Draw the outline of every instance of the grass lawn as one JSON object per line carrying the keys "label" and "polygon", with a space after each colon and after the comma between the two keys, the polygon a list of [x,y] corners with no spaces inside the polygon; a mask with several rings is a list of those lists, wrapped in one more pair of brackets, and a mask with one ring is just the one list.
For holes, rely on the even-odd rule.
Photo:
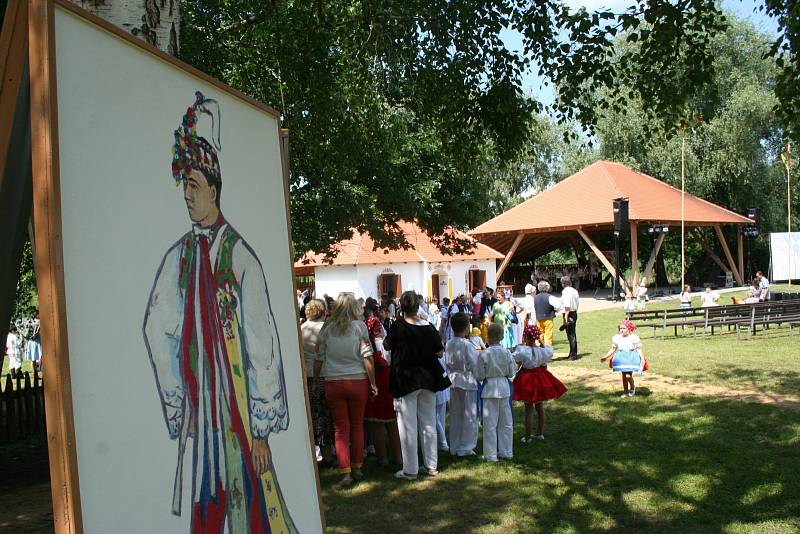
{"label": "grass lawn", "polygon": [[[366,480],[352,489],[337,488],[338,472],[323,469],[321,477],[329,531],[336,533],[384,532],[389,533],[507,533],[638,532],[781,533],[800,532],[800,411],[704,396],[668,394],[641,388],[637,397],[623,400],[610,392],[587,389],[575,384],[563,398],[548,405],[547,441],[521,445],[521,409],[515,408],[515,460],[488,465],[477,458],[455,459],[442,452],[439,477],[400,482],[368,458],[365,468]],[[787,330],[781,329],[738,342],[735,335],[651,339],[644,333],[644,347],[654,372],[701,383],[789,394],[800,393],[797,361],[800,357],[800,335],[790,338]],[[598,360],[607,350],[623,313],[621,309],[583,313],[578,321],[579,350],[583,357],[577,362],[558,362],[551,367],[557,376],[559,366],[604,367]],[[556,332],[556,352],[567,351],[563,333]]]}
{"label": "grass lawn", "polygon": [[[651,366],[651,371],[668,376],[696,382],[775,393],[800,394],[800,330],[795,328],[794,337],[790,337],[789,328],[773,328],[765,335],[761,330],[749,341],[744,334],[738,341],[734,330],[730,333],[716,329],[714,335],[692,337],[690,328],[685,336],[674,337],[671,330],[666,331],[665,339],[661,339],[660,332],[653,339],[650,327],[636,331],[642,339],[644,352]],[[554,362],[554,368],[560,365],[602,368],[599,359],[610,347],[610,340],[624,314],[622,307],[618,309],[595,311],[579,315],[577,330],[581,359],[576,362]],[[554,342],[556,353],[569,352],[565,334],[557,331]],[[649,302],[647,310],[678,307],[678,299],[670,301]],[[729,303],[732,295],[743,295],[743,293],[725,293],[719,301]],[[775,291],[785,291],[785,286],[773,286]],[[694,306],[699,306],[699,299],[695,299]]]}

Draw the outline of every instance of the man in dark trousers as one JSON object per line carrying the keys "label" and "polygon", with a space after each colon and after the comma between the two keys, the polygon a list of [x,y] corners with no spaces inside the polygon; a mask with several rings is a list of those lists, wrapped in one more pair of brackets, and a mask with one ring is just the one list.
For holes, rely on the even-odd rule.
{"label": "man in dark trousers", "polygon": [[561,329],[565,330],[570,347],[569,356],[570,361],[578,359],[576,329],[577,315],[579,303],[579,292],[572,287],[572,282],[570,276],[563,276],[561,279],[561,284],[563,288],[561,296],[562,310],[561,308],[563,321]]}

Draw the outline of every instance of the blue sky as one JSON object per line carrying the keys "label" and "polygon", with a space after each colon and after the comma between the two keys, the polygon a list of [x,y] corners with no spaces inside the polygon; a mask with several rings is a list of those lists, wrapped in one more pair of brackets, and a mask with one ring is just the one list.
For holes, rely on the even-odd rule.
{"label": "blue sky", "polygon": [[[731,11],[740,18],[751,21],[759,30],[771,35],[777,35],[778,29],[776,21],[763,14],[753,11],[759,6],[763,5],[763,0],[722,0],[723,9]],[[530,94],[546,105],[552,103],[553,99],[552,87],[543,85],[544,80],[537,75],[533,70],[529,70],[523,77],[523,88],[525,92]],[[629,0],[567,0],[568,3],[576,8],[584,7],[588,10],[592,11],[603,8],[607,8],[615,12],[621,12],[635,3]],[[505,30],[501,34],[503,40],[509,49],[520,51],[522,47],[521,37],[517,32]]]}

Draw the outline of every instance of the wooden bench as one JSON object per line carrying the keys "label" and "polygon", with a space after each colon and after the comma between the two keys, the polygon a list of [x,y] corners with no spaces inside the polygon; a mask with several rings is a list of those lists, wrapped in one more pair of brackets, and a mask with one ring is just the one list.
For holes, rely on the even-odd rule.
{"label": "wooden bench", "polygon": [[769,326],[787,324],[790,326],[790,332],[793,337],[793,326],[800,323],[800,302],[796,301],[779,301],[766,306],[754,307],[751,312],[749,317],[736,320],[737,339],[741,339],[740,335],[742,328],[748,328],[748,340],[757,332],[757,327],[761,326],[763,330],[769,330]]}
{"label": "wooden bench", "polygon": [[673,308],[661,310],[651,310],[628,313],[628,317],[640,327],[651,327],[654,338],[658,329],[662,329],[662,339],[667,328],[671,328],[677,338],[679,328],[685,332],[687,328],[691,327],[696,337],[698,328],[702,327],[703,336],[709,333],[714,334],[715,328],[719,327],[738,328],[743,324],[752,319],[757,323],[766,325],[777,324],[769,319],[781,316],[791,317],[796,313],[800,313],[800,299],[773,302],[769,301],[765,302],[746,304],[735,304],[702,308]]}

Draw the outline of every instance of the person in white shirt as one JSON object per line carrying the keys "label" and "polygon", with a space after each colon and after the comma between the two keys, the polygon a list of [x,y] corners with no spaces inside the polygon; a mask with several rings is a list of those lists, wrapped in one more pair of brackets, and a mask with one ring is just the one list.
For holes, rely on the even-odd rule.
{"label": "person in white shirt", "polygon": [[16,326],[11,325],[8,334],[6,344],[6,353],[9,359],[9,371],[12,377],[14,377],[21,373],[22,363],[22,338],[18,335]]}
{"label": "person in white shirt", "polygon": [[467,338],[470,332],[469,318],[465,314],[457,313],[451,319],[454,333],[454,337],[448,341],[445,351],[444,356],[450,379],[452,383],[450,397],[450,453],[455,456],[469,456],[475,454],[474,450],[477,445],[478,431],[477,396],[478,384],[473,373],[478,365],[478,354],[474,346]]}
{"label": "person in white shirt", "polygon": [[441,311],[438,304],[434,301],[432,301],[429,306],[428,320],[434,327],[438,332],[441,325]]}
{"label": "person in white shirt", "polygon": [[701,307],[709,307],[716,306],[720,297],[718,292],[712,290],[711,287],[706,287],[705,292],[701,296]]}
{"label": "person in white shirt", "polygon": [[522,303],[522,307],[523,311],[522,316],[523,320],[522,323],[523,331],[529,325],[536,324],[536,317],[534,300],[534,296],[536,293],[536,287],[530,283],[525,286],[525,296]]}
{"label": "person in white shirt", "polygon": [[626,313],[626,318],[630,318],[632,314],[636,309],[636,303],[631,294],[625,294],[625,300],[623,306]]}
{"label": "person in white shirt", "polygon": [[642,283],[636,288],[636,292],[635,294],[637,302],[637,310],[645,310],[647,300],[648,300],[647,294],[648,288]]}
{"label": "person in white shirt", "polygon": [[683,290],[680,295],[680,308],[687,309],[691,308],[691,304],[692,298],[691,293],[691,288],[689,285],[685,285]]}
{"label": "person in white shirt", "polygon": [[769,280],[765,277],[761,271],[756,272],[756,279],[758,280],[760,293],[759,296],[759,300],[763,302],[770,298],[770,284]]}
{"label": "person in white shirt", "polygon": [[577,290],[572,287],[571,277],[565,276],[561,278],[562,291],[561,300],[562,324],[561,329],[566,331],[567,338],[569,343],[569,360],[578,360],[576,328],[580,298]]}
{"label": "person in white shirt", "polygon": [[516,366],[510,352],[499,344],[504,335],[504,329],[502,325],[493,322],[488,328],[489,347],[479,355],[475,378],[480,381],[485,380],[481,395],[483,403],[482,415],[483,427],[483,458],[488,461],[497,462],[498,458],[511,459],[513,455],[513,426],[511,408],[509,403],[510,391],[509,379],[514,377],[516,370]]}

